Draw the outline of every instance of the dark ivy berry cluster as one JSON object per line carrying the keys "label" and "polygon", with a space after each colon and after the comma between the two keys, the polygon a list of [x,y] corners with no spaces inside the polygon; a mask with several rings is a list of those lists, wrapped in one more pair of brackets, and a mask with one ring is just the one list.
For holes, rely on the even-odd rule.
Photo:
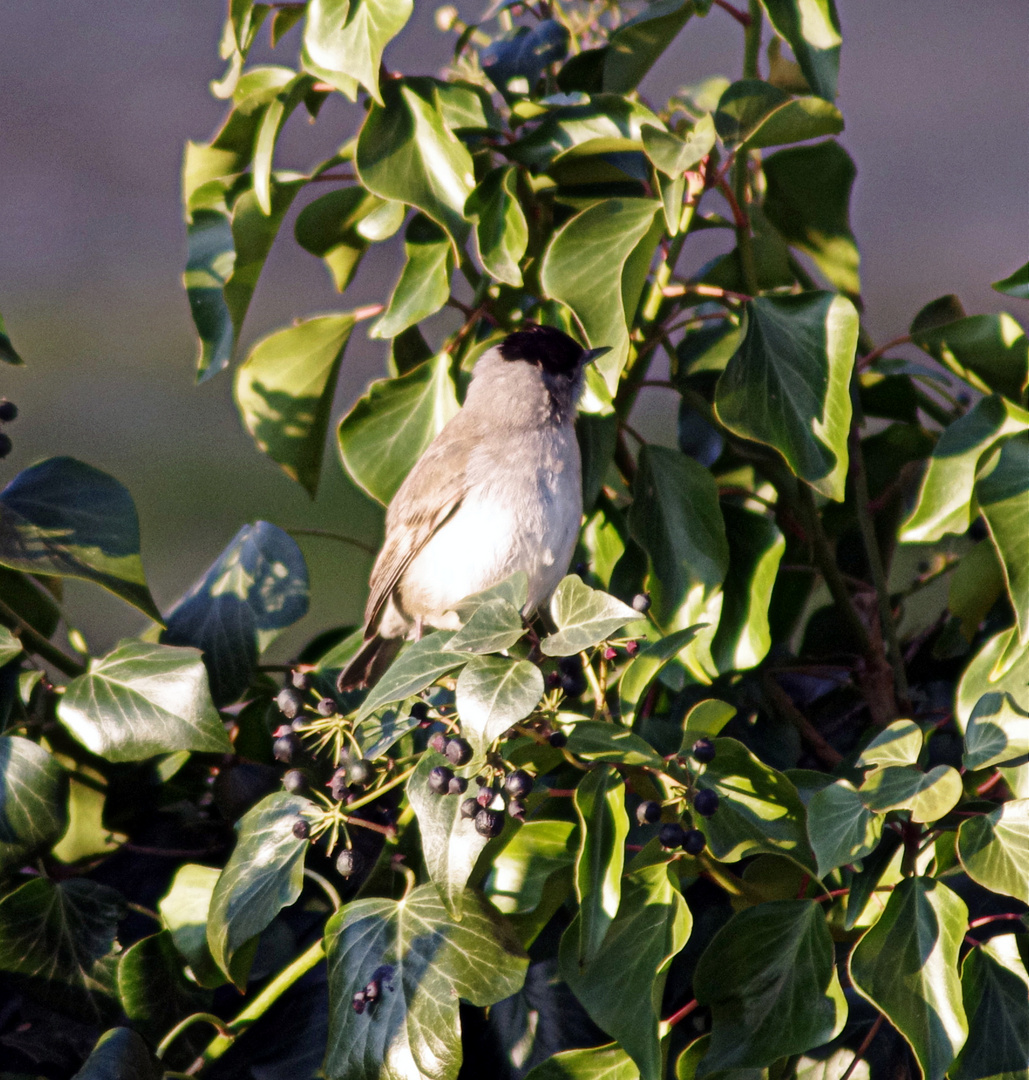
{"label": "dark ivy berry cluster", "polygon": [[[698,855],[705,849],[706,840],[702,831],[677,821],[662,824],[658,836],[661,846],[668,850],[682,849],[692,856]],[[710,788],[702,788],[695,791],[692,797],[692,811],[701,817],[709,818],[717,811],[719,804],[718,792]],[[658,824],[662,816],[662,806],[655,801],[647,800],[640,803],[636,811],[637,823],[642,825]],[[703,738],[695,742],[691,750],[691,757],[700,764],[708,764],[716,758],[716,748],[711,740]]]}

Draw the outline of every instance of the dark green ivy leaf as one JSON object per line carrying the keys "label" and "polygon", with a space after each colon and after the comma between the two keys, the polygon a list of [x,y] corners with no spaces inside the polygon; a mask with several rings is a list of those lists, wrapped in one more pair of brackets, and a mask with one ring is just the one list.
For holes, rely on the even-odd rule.
{"label": "dark green ivy leaf", "polygon": [[0,360],[11,365],[21,365],[25,363],[16,351],[7,333],[5,324],[2,315],[0,315]]}
{"label": "dark green ivy leaf", "polygon": [[1029,262],[1005,278],[992,283],[992,288],[1001,293],[1020,299],[1029,299]]}
{"label": "dark green ivy leaf", "polygon": [[392,338],[441,309],[450,295],[450,279],[454,265],[452,245],[446,233],[433,221],[419,213],[413,217],[405,232],[404,247],[406,260],[386,311],[370,330],[369,337],[384,339]]}
{"label": "dark green ivy leaf", "polygon": [[614,1043],[606,1046],[564,1051],[554,1055],[531,1070],[524,1080],[639,1080],[640,1072],[638,1066],[619,1045]]}
{"label": "dark green ivy leaf", "polygon": [[839,68],[841,39],[839,22],[834,0],[760,0],[775,30],[790,46],[805,78],[813,91],[828,101],[835,100]]}
{"label": "dark green ivy leaf", "polygon": [[603,91],[615,94],[627,94],[635,90],[656,61],[672,42],[696,9],[692,0],[655,0],[612,32],[607,43],[603,48]]}
{"label": "dark green ivy leaf", "polygon": [[465,215],[475,223],[476,245],[480,261],[489,274],[497,280],[516,287],[522,287],[522,276],[519,263],[525,253],[528,242],[528,226],[517,193],[517,171],[512,165],[489,171],[469,197],[465,207]]}
{"label": "dark green ivy leaf", "polygon": [[936,359],[940,364],[982,392],[996,391],[1017,404],[1024,405],[1027,385],[1029,381],[1029,339],[1019,323],[1006,313],[971,316],[911,332],[915,343]]}
{"label": "dark green ivy leaf", "polygon": [[[294,232],[298,244],[312,254],[323,259],[330,272],[337,291],[343,292],[349,284],[360,261],[372,240],[360,230],[365,220],[377,210],[394,205],[385,202],[356,185],[331,192],[308,204],[297,217]],[[400,206],[402,218],[404,208]]]}
{"label": "dark green ivy leaf", "polygon": [[766,82],[750,79],[733,83],[723,93],[713,116],[718,135],[726,145],[736,149],[756,149],[836,134],[843,130],[843,118],[836,106],[821,98],[810,96],[795,98]]}
{"label": "dark green ivy leaf", "polygon": [[470,659],[469,655],[448,651],[446,647],[454,635],[453,631],[436,631],[423,637],[406,648],[374,686],[358,710],[355,722],[360,722],[385,705],[408,698],[429,686],[441,676],[464,664]]}
{"label": "dark green ivy leaf", "polygon": [[1018,799],[1006,802],[990,813],[973,817],[962,822],[958,835],[958,854],[963,867],[970,878],[992,892],[1014,897],[1029,904],[1029,875],[1025,872],[1029,861],[1029,799]]}
{"label": "dark green ivy leaf", "polygon": [[480,62],[486,75],[506,99],[513,100],[526,94],[531,94],[543,72],[550,64],[562,60],[567,54],[569,38],[568,29],[555,19],[545,19],[530,27],[519,26],[495,38],[480,53]]}
{"label": "dark green ivy leaf", "polygon": [[130,1028],[118,1027],[104,1032],[80,1070],[74,1075],[73,1080],[160,1080],[164,1075],[164,1071],[141,1036]]}
{"label": "dark green ivy leaf", "polygon": [[618,599],[584,584],[575,574],[567,576],[559,583],[551,599],[550,612],[557,631],[543,640],[540,647],[547,656],[569,656],[593,647],[612,635],[618,629],[639,617],[636,611]]}
{"label": "dark green ivy leaf", "polygon": [[54,757],[34,742],[17,736],[0,737],[0,874],[20,863],[27,855],[50,846],[61,838],[68,824],[68,775]]}

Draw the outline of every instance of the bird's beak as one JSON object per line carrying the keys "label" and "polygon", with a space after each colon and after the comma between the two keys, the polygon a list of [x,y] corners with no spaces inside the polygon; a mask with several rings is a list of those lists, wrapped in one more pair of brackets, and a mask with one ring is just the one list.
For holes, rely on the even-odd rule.
{"label": "bird's beak", "polygon": [[602,356],[611,351],[611,347],[602,347],[591,349],[586,351],[582,362],[584,366],[592,363]]}

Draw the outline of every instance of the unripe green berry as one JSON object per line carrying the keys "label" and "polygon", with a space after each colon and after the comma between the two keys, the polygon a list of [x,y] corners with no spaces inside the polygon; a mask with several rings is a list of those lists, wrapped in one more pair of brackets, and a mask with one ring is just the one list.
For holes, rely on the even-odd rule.
{"label": "unripe green berry", "polygon": [[344,878],[348,878],[353,875],[360,872],[364,861],[361,855],[353,849],[344,849],[337,858],[336,865],[336,869]]}

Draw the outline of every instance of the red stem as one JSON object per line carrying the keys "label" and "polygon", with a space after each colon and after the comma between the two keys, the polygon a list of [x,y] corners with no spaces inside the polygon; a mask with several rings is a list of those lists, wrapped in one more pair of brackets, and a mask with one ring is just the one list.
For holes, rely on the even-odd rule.
{"label": "red stem", "polygon": [[864,370],[881,357],[890,349],[911,342],[912,338],[910,334],[906,334],[893,339],[882,346],[875,349],[859,359],[857,365],[859,370]]}
{"label": "red stem", "polygon": [[749,229],[749,220],[746,214],[740,206],[730,186],[724,178],[720,178],[717,184],[717,188],[729,204],[732,213],[735,227],[741,229]]}
{"label": "red stem", "polygon": [[666,1023],[669,1027],[673,1026],[690,1014],[698,1007],[698,1001],[693,999],[667,1019]]}
{"label": "red stem", "polygon": [[1012,920],[1021,920],[1025,918],[1022,914],[1012,913],[1004,913],[980,917],[969,922],[969,929],[971,929],[997,921]]}
{"label": "red stem", "polygon": [[849,1080],[855,1070],[857,1065],[867,1051],[871,1043],[875,1037],[884,1020],[884,1015],[880,1013],[870,1030],[856,1052],[854,1058],[843,1075],[841,1076],[840,1080]]}
{"label": "red stem", "polygon": [[751,25],[751,20],[748,13],[741,11],[733,6],[725,0],[714,0],[714,4],[721,8],[729,14],[741,25],[748,29]]}

